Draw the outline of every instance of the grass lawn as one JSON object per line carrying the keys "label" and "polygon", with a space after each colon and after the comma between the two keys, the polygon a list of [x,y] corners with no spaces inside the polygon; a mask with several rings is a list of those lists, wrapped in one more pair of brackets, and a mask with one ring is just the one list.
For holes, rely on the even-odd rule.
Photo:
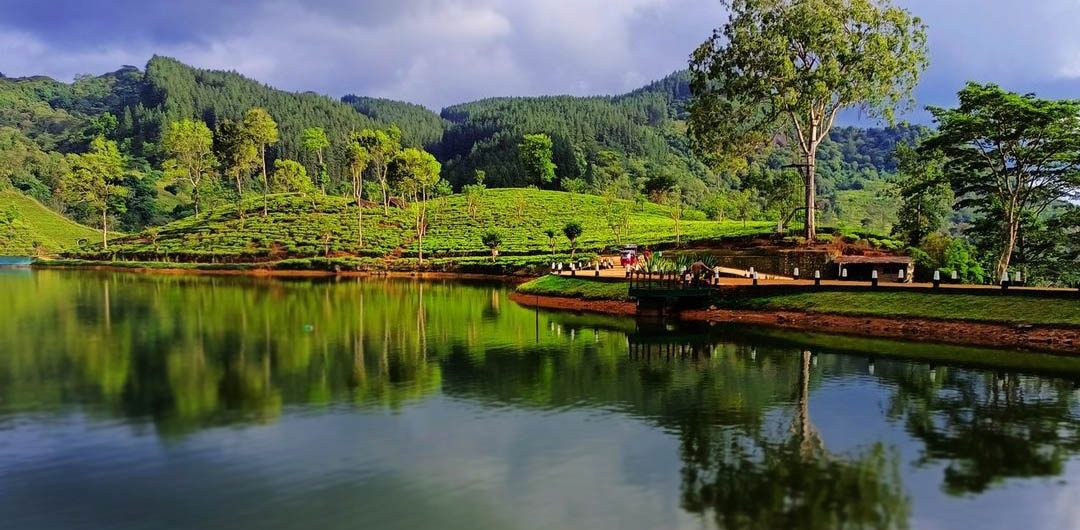
{"label": "grass lawn", "polygon": [[624,282],[616,282],[592,280],[565,276],[546,275],[518,286],[517,292],[525,294],[532,294],[544,296],[557,296],[595,300],[628,300],[628,284]]}
{"label": "grass lawn", "polygon": [[[1039,324],[1080,326],[1080,299],[1046,298],[1027,296],[944,294],[912,292],[836,292],[824,291],[757,297],[716,299],[713,304],[728,309],[769,310],[786,310],[847,315],[891,317],[912,317],[1010,323],[1015,324]],[[523,293],[600,300],[626,300],[628,296],[627,284],[620,282],[602,282],[586,278],[546,275],[519,286],[517,291]]]}
{"label": "grass lawn", "polygon": [[51,210],[34,199],[13,190],[0,191],[0,219],[8,212],[14,213],[14,220],[9,223],[0,220],[0,255],[35,255],[35,249],[46,252],[52,252],[75,248],[78,241],[84,239],[91,243],[100,242],[101,234],[98,230],[81,225]]}
{"label": "grass lawn", "polygon": [[824,313],[897,317],[914,317],[1012,323],[1080,325],[1080,299],[1044,298],[1024,296],[946,294],[932,294],[913,292],[827,292],[800,293],[750,298],[731,298],[718,301],[716,305],[734,309],[789,310]]}

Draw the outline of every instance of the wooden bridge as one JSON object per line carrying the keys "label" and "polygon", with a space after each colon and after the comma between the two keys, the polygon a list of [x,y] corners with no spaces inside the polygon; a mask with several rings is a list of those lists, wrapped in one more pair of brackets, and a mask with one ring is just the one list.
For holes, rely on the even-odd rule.
{"label": "wooden bridge", "polygon": [[632,273],[629,279],[629,297],[637,302],[639,310],[656,310],[663,312],[674,309],[705,305],[716,288],[708,279],[690,274],[670,273],[639,273]]}

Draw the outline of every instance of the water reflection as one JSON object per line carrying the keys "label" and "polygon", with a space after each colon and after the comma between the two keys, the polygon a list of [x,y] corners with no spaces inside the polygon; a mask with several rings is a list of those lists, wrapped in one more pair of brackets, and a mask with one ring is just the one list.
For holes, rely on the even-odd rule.
{"label": "water reflection", "polygon": [[[508,411],[523,425],[547,426],[555,415],[594,415],[616,429],[631,423],[674,440],[669,453],[678,465],[662,466],[665,454],[652,454],[628,471],[613,473],[597,464],[618,448],[576,439],[573,431],[535,431],[513,459],[535,459],[545,445],[569,442],[579,448],[582,465],[611,486],[608,497],[631,498],[623,488],[678,496],[666,505],[717,528],[904,528],[934,515],[912,485],[928,473],[946,495],[981,495],[1010,480],[1064,476],[1080,449],[1080,410],[1076,403],[1080,361],[1030,355],[1023,367],[1004,370],[977,365],[988,352],[750,329],[645,323],[614,317],[535,311],[509,302],[501,285],[369,280],[305,281],[43,272],[0,278],[9,314],[0,324],[0,438],[29,424],[48,430],[46,418],[85,414],[91,423],[149,425],[158,438],[180,446],[219,426],[292,425],[291,419],[321,415],[345,427],[356,414],[426,418],[434,406],[444,429],[473,440],[482,455],[487,431],[472,432],[480,416]],[[359,435],[382,460],[371,460],[369,474],[394,462],[394,450],[406,451],[410,434],[369,427]],[[555,526],[524,496],[507,499],[521,510],[514,526]],[[451,448],[425,443],[427,466],[459,472]],[[296,476],[285,452],[259,472],[270,476]],[[532,484],[570,486],[539,468],[517,478]],[[674,514],[657,521],[627,516],[621,527],[669,527]],[[324,431],[305,431],[329,448],[340,441]],[[872,416],[865,416],[861,403],[851,395],[882,403]],[[375,483],[366,479],[340,487],[365,492]],[[453,487],[430,492],[436,499],[454,499]],[[0,477],[21,471],[0,458]],[[640,440],[612,434],[617,443],[633,446]],[[632,474],[655,467],[650,479],[634,479]],[[0,445],[0,457],[22,450]],[[401,496],[416,486],[398,485]]]}
{"label": "water reflection", "polygon": [[943,480],[946,491],[953,494],[979,493],[1009,477],[1053,477],[1062,473],[1066,459],[1080,451],[1080,425],[1077,406],[1077,380],[1041,377],[994,371],[980,373],[941,367],[924,370],[893,369],[886,377],[897,387],[888,414],[904,421],[908,431],[921,440],[925,447],[920,463],[947,462]]}

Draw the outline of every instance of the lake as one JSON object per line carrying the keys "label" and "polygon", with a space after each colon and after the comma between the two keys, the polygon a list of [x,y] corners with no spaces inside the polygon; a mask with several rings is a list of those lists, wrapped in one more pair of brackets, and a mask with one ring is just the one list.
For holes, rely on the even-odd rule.
{"label": "lake", "polygon": [[13,529],[278,529],[603,529],[774,528],[1060,529],[1080,526],[1080,359],[737,327],[642,322],[616,317],[537,311],[510,302],[506,285],[393,279],[279,279],[0,269],[0,527]]}

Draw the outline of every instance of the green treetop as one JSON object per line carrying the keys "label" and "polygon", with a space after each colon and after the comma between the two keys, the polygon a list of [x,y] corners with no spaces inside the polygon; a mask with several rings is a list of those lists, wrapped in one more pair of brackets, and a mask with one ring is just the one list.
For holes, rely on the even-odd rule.
{"label": "green treetop", "polygon": [[231,180],[231,184],[235,187],[239,214],[242,218],[245,214],[242,201],[244,192],[244,185],[255,169],[259,167],[259,149],[245,128],[243,123],[230,120],[224,120],[218,125],[217,140],[217,157],[221,164],[224,175]]}
{"label": "green treetop", "polygon": [[441,164],[428,152],[415,148],[406,148],[400,154],[397,161],[398,167],[404,179],[402,185],[411,199],[419,251],[419,262],[423,265],[423,241],[428,227],[428,198],[440,180]]}
{"label": "green treetop", "polygon": [[482,244],[491,251],[492,262],[495,262],[498,253],[498,249],[501,245],[503,240],[501,233],[494,229],[490,229],[481,234]]}
{"label": "green treetop", "polygon": [[969,83],[959,94],[959,108],[930,108],[939,127],[937,134],[923,144],[923,151],[940,151],[945,157],[944,174],[960,199],[959,207],[971,206],[998,222],[999,250],[994,272],[996,281],[1008,270],[1025,216],[1040,216],[1051,205],[1064,199],[1076,198],[1080,192],[1080,100],[1049,100],[1005,91],[997,85]]}
{"label": "green treetop", "polygon": [[325,189],[327,177],[326,165],[324,162],[324,151],[331,146],[325,130],[321,127],[311,127],[304,130],[302,134],[302,144],[304,149],[316,155],[317,167],[316,175],[319,181],[316,185],[319,185],[322,192],[325,193]]}
{"label": "green treetop", "polygon": [[367,169],[371,162],[371,156],[368,150],[355,141],[348,145],[347,152],[347,158],[348,166],[351,178],[351,186],[353,198],[357,209],[358,245],[362,248],[364,244],[363,237],[363,207],[362,202],[363,184],[363,174]]}
{"label": "green treetop", "polygon": [[126,208],[122,199],[127,196],[128,190],[123,186],[124,172],[124,160],[115,142],[98,135],[91,143],[89,152],[81,155],[71,155],[71,171],[63,177],[61,184],[62,195],[72,202],[82,202],[91,210],[101,216],[102,236],[103,247],[108,250],[108,220],[110,212],[121,212]]}
{"label": "green treetop", "polygon": [[898,159],[901,184],[900,192],[902,200],[893,234],[902,237],[910,246],[918,246],[928,235],[941,229],[951,211],[954,198],[953,192],[942,174],[942,161],[940,155],[929,151],[921,155],[916,149],[905,144],[899,144],[894,155]]}
{"label": "green treetop", "polygon": [[556,165],[552,162],[553,152],[553,143],[551,137],[545,134],[525,134],[519,148],[519,154],[529,176],[539,187],[552,182],[555,178]]}
{"label": "green treetop", "polygon": [[574,220],[566,224],[563,228],[563,233],[570,243],[571,247],[571,260],[574,256],[576,254],[578,238],[582,235],[583,231],[582,225]]}
{"label": "green treetop", "polygon": [[274,164],[275,168],[272,177],[272,187],[275,191],[300,193],[306,195],[314,191],[314,186],[308,177],[306,169],[303,165],[296,161],[285,159],[277,159]]}
{"label": "green treetop", "polygon": [[263,194],[263,216],[269,215],[266,197],[269,190],[269,185],[266,154],[266,146],[276,144],[279,140],[279,134],[277,124],[267,111],[261,108],[252,108],[244,114],[243,125],[247,135],[258,149],[262,172]]}
{"label": "green treetop", "polygon": [[370,168],[374,173],[381,189],[384,214],[389,212],[389,186],[390,166],[401,150],[401,132],[396,126],[392,126],[388,129],[384,130],[366,129],[360,132],[356,139],[360,146],[367,150],[370,157]]}
{"label": "green treetop", "polygon": [[211,174],[218,162],[213,152],[213,134],[204,122],[197,120],[184,119],[171,123],[162,136],[162,145],[165,151],[170,157],[165,163],[166,171],[186,180],[192,189],[192,195],[196,216],[200,211],[200,190],[203,178]]}
{"label": "green treetop", "polygon": [[791,136],[803,160],[806,198],[806,238],[815,237],[816,183],[815,176],[818,146],[826,139],[840,110],[859,105],[867,112],[891,120],[896,106],[907,101],[927,63],[925,26],[920,19],[884,0],[731,0],[729,21],[694,52],[690,65],[694,98],[690,108],[689,132],[698,151],[718,165],[733,158],[744,158],[767,145],[779,132]]}

